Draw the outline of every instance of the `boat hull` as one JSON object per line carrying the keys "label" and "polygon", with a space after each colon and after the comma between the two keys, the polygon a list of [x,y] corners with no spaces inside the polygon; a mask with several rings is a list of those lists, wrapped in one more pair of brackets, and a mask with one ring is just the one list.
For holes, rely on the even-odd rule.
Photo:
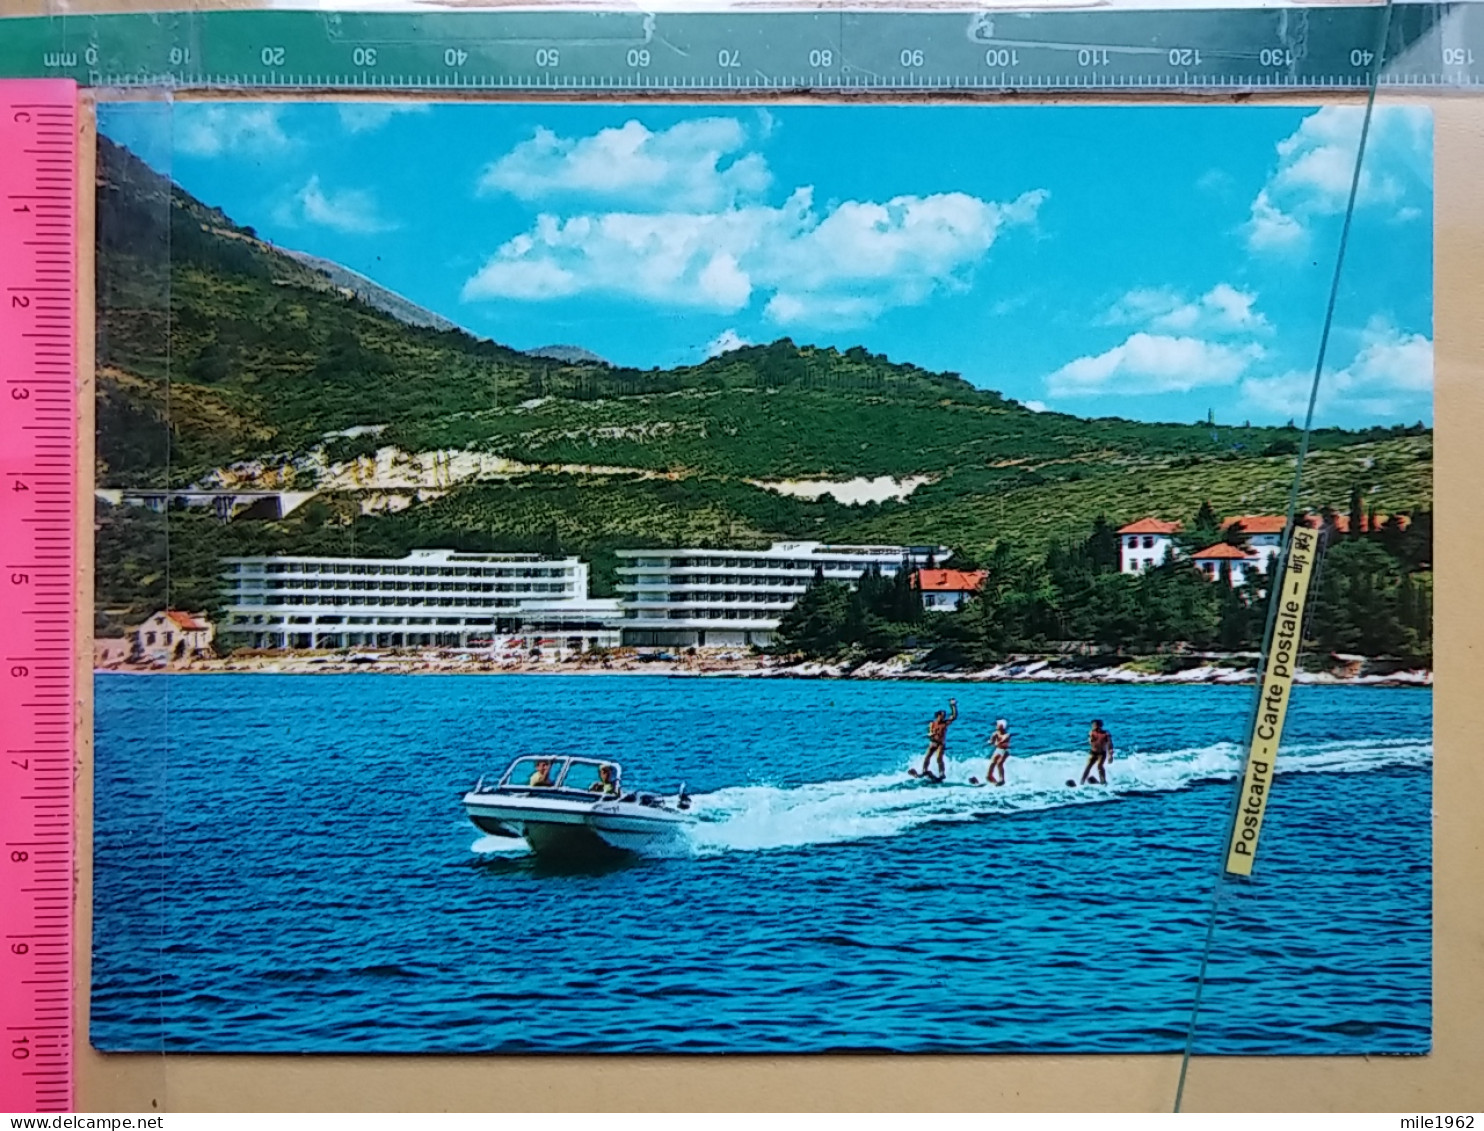
{"label": "boat hull", "polygon": [[463,798],[467,815],[477,828],[492,835],[523,838],[532,851],[540,855],[570,857],[660,850],[679,843],[692,818],[675,810],[624,802],[575,802],[537,797],[470,793]]}

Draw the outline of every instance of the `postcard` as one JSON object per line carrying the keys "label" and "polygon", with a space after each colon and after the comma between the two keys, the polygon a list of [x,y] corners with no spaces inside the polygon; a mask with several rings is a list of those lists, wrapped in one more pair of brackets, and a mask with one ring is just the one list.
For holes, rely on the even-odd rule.
{"label": "postcard", "polygon": [[1185,1046],[1206,925],[1258,705],[1257,673],[1278,574],[1294,532],[1315,563],[1304,621],[1285,629],[1296,676],[1251,879],[1226,882],[1195,1039],[1197,1053],[1423,1054],[1431,1041],[1432,531],[1432,116],[1422,106],[1376,108],[1309,433],[1304,429],[1362,128],[1361,107],[529,104],[232,101],[102,107],[98,157],[94,938],[91,1039],[99,1050],[219,1053],[459,1053],[1170,1052]]}

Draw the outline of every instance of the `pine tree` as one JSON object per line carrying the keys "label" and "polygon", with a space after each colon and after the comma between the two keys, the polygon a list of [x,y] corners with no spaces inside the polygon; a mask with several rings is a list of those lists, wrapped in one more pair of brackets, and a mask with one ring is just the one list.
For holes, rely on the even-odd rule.
{"label": "pine tree", "polygon": [[817,570],[815,578],[798,600],[781,618],[777,638],[777,650],[786,653],[801,653],[814,659],[836,655],[844,641],[851,591],[843,584],[824,580],[822,570]]}

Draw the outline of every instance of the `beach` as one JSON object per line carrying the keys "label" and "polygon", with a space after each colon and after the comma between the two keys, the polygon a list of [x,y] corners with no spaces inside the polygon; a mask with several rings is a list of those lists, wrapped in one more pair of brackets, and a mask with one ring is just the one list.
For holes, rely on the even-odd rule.
{"label": "beach", "polygon": [[[1256,682],[1256,657],[1251,654],[1208,654],[1151,657],[1013,656],[996,665],[974,668],[933,667],[925,651],[865,662],[800,661],[786,657],[731,653],[656,656],[630,652],[570,655],[564,658],[494,657],[486,653],[416,649],[399,651],[235,653],[222,658],[200,658],[171,667],[121,663],[96,669],[117,674],[264,674],[325,675],[329,674],[396,675],[653,675],[680,678],[887,680],[986,683],[1032,682],[1121,685],[1241,685]],[[1433,674],[1430,668],[1410,667],[1391,660],[1349,656],[1325,657],[1321,668],[1296,672],[1296,683],[1344,686],[1431,687]]]}

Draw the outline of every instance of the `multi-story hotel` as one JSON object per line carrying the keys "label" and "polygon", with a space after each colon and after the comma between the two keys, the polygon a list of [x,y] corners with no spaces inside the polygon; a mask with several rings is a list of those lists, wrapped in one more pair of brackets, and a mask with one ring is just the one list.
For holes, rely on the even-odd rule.
{"label": "multi-story hotel", "polygon": [[588,566],[577,558],[545,559],[535,554],[468,554],[428,548],[398,559],[279,556],[225,558],[226,614],[221,630],[231,644],[259,648],[322,648],[422,646],[487,647],[503,636],[513,644],[573,651],[617,645],[618,602],[588,597]]}
{"label": "multi-story hotel", "polygon": [[741,647],[771,643],[784,613],[796,602],[819,570],[827,580],[854,583],[873,563],[889,576],[904,567],[916,569],[932,559],[939,563],[950,555],[945,547],[823,545],[817,542],[780,542],[765,550],[667,549],[617,551],[620,600],[622,608],[622,644],[636,646],[687,647]]}

